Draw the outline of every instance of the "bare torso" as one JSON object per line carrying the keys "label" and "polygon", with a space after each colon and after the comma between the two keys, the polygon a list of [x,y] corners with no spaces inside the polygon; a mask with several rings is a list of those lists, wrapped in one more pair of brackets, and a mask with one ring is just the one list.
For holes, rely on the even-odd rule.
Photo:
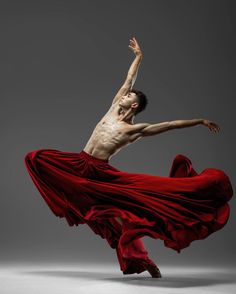
{"label": "bare torso", "polygon": [[130,144],[139,138],[137,137],[136,139],[135,135],[130,132],[132,124],[129,124],[122,119],[121,109],[117,102],[112,105],[110,109],[98,123],[92,133],[92,134],[83,150],[93,156],[102,159],[109,160],[124,147]]}

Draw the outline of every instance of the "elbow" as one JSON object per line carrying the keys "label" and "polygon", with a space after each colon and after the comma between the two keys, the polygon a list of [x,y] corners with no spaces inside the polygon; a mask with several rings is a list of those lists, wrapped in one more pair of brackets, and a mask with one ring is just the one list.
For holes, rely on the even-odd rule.
{"label": "elbow", "polygon": [[170,121],[169,124],[169,129],[177,129],[182,127],[182,125],[180,121]]}

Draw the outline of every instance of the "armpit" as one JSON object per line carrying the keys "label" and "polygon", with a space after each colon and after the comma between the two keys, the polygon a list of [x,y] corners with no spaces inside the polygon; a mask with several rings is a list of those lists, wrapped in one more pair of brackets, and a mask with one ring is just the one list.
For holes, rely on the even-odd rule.
{"label": "armpit", "polygon": [[137,141],[137,140],[142,138],[142,134],[140,133],[137,133],[130,135],[129,140],[130,142],[134,142]]}

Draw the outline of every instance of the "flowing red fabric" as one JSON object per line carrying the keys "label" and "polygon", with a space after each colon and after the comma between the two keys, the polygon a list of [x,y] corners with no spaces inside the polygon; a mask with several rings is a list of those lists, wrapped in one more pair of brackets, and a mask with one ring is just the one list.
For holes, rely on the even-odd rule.
{"label": "flowing red fabric", "polygon": [[[179,253],[193,241],[203,239],[224,226],[228,221],[230,210],[228,202],[233,197],[233,190],[229,178],[224,171],[214,168],[207,168],[198,174],[194,169],[189,158],[180,154],[175,157],[168,177],[139,173],[130,173],[119,170],[111,165],[107,161],[94,157],[83,150],[79,153],[71,152],[65,152],[53,149],[41,149],[27,153],[25,157],[25,163],[28,171],[35,185],[49,207],[56,216],[65,218],[70,226],[86,223],[93,231],[107,241],[112,249],[116,249],[118,260],[123,274],[140,273],[146,270],[140,261],[152,263],[141,239],[144,236],[163,240],[165,246],[173,249]],[[116,220],[118,216],[122,218],[123,226]]]}

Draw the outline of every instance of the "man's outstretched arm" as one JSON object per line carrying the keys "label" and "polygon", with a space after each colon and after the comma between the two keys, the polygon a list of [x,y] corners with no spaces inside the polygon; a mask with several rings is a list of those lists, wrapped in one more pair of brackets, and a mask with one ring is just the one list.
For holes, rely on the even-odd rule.
{"label": "man's outstretched arm", "polygon": [[135,55],[135,58],[130,67],[128,71],[126,79],[124,83],[119,90],[115,96],[112,103],[114,103],[118,101],[123,95],[125,95],[132,90],[132,88],[135,82],[137,77],[138,71],[142,58],[142,53],[137,41],[135,40],[137,39],[133,38],[130,40],[130,44],[129,47],[131,48]]}
{"label": "man's outstretched arm", "polygon": [[219,132],[220,128],[217,124],[211,121],[204,119],[191,119],[189,120],[179,120],[164,122],[163,123],[151,124],[147,126],[141,130],[141,135],[144,136],[150,136],[158,134],[169,130],[181,128],[189,127],[201,124],[207,126],[210,130],[215,132]]}

